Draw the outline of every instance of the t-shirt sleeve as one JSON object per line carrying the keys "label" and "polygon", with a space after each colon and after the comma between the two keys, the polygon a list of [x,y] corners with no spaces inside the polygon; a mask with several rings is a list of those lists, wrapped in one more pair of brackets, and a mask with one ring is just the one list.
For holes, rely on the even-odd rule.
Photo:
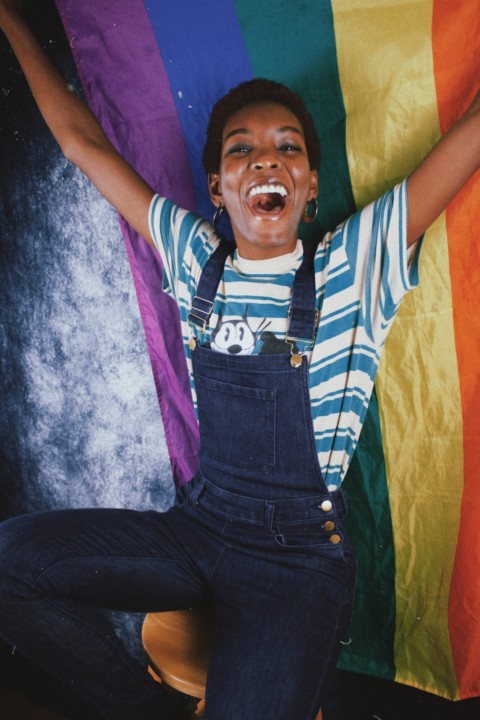
{"label": "t-shirt sleeve", "polygon": [[413,249],[408,250],[406,241],[407,223],[407,179],[347,220],[341,229],[345,248],[352,274],[356,294],[360,301],[367,334],[379,345],[383,343],[404,295],[418,284],[418,263],[423,237],[418,240]]}
{"label": "t-shirt sleeve", "polygon": [[163,290],[180,302],[184,297],[186,293],[190,294],[195,288],[204,266],[210,255],[218,244],[218,239],[209,223],[191,212],[181,208],[168,199],[155,195],[151,203],[149,211],[149,226],[154,243],[160,254],[164,270],[163,279]]}

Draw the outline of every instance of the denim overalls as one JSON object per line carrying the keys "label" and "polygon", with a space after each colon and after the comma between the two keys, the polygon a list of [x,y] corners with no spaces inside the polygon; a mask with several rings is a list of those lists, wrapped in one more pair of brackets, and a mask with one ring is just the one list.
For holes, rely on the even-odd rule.
{"label": "denim overalls", "polygon": [[[102,608],[143,613],[215,603],[217,631],[207,682],[206,720],[314,720],[349,623],[355,577],[355,560],[343,527],[345,508],[341,492],[328,493],[318,465],[310,412],[307,360],[294,353],[265,356],[230,356],[197,346],[192,353],[198,398],[201,435],[201,466],[194,480],[179,490],[175,506],[166,512],[117,509],[64,510],[20,516],[0,524],[0,635],[19,651],[77,690],[110,720],[183,720],[185,716],[168,693],[149,676],[142,663],[133,659],[117,636]],[[312,339],[315,332],[315,294],[311,252],[307,254],[295,278],[289,331],[290,337]],[[222,249],[204,270],[192,313],[206,319],[223,269]]]}
{"label": "denim overalls", "polygon": [[[190,501],[225,520],[223,531],[226,541],[243,548],[241,567],[251,606],[240,609],[237,600],[235,612],[257,614],[258,638],[264,615],[263,602],[273,616],[279,611],[276,631],[281,647],[259,648],[255,659],[243,660],[252,664],[248,687],[256,686],[255,672],[264,677],[266,708],[257,717],[288,718],[302,720],[316,716],[325,677],[335,664],[350,614],[355,574],[354,555],[346,537],[343,522],[346,510],[342,491],[328,492],[318,462],[311,416],[308,380],[308,361],[293,350],[295,339],[314,341],[317,321],[314,276],[314,246],[305,246],[303,260],[294,280],[285,353],[272,355],[232,355],[211,351],[192,341],[192,359],[197,397],[201,441],[200,468],[196,477],[185,492]],[[202,275],[189,318],[193,325],[204,328],[208,320],[227,253],[226,242],[211,257]],[[270,709],[272,683],[264,666],[269,666],[272,674],[285,672],[277,710]],[[252,568],[258,563],[263,577],[259,588],[250,577],[249,555]],[[308,589],[297,579],[310,573],[315,577]],[[236,624],[230,611],[221,626]],[[276,601],[264,603],[267,591]],[[304,677],[297,688],[299,667]],[[228,688],[230,678],[225,674],[223,687]],[[287,677],[293,679],[289,695]],[[218,593],[222,594],[221,583],[217,577]],[[237,717],[255,717],[245,712]],[[305,672],[305,665],[310,666],[310,674]]]}

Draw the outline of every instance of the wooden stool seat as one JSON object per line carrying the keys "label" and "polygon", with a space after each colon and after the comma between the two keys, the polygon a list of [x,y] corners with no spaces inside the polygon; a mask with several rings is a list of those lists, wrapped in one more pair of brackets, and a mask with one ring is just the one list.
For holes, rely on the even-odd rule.
{"label": "wooden stool seat", "polygon": [[196,698],[204,698],[208,666],[215,629],[215,618],[213,608],[197,608],[170,612],[150,613],[146,616],[142,630],[142,642],[152,670],[165,683],[176,690]]}
{"label": "wooden stool seat", "polygon": [[[195,714],[200,717],[204,704],[206,682],[209,660],[215,632],[215,615],[213,607],[205,607],[191,609],[147,614],[142,627],[142,643],[149,662],[149,670],[156,679],[174,689],[194,698],[201,699]],[[321,709],[315,720],[322,720]]]}

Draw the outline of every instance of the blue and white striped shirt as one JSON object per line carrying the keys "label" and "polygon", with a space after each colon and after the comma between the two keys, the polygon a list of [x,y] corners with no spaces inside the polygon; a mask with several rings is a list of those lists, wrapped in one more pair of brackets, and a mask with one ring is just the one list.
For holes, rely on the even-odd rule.
{"label": "blue and white striped shirt", "polygon": [[[320,467],[329,488],[336,489],[344,478],[359,437],[372,391],[382,348],[402,297],[418,283],[418,252],[406,253],[406,181],[340,224],[333,233],[327,233],[319,245],[315,257],[316,300],[320,313],[314,348],[297,348],[309,358],[309,384],[313,425]],[[149,216],[151,232],[164,264],[164,290],[175,298],[179,307],[183,337],[194,403],[195,391],[188,341],[194,333],[202,344],[209,344],[214,351],[247,354],[284,352],[292,283],[303,256],[303,247],[299,240],[293,253],[266,260],[245,260],[236,253],[227,259],[207,331],[199,337],[188,324],[188,315],[202,270],[219,241],[210,223],[156,195],[152,202]]]}

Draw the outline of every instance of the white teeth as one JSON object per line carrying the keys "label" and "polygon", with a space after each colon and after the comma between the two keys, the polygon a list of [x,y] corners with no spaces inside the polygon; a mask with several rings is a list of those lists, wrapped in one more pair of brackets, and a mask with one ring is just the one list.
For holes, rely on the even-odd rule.
{"label": "white teeth", "polygon": [[287,197],[287,192],[286,188],[281,185],[268,184],[270,185],[267,185],[256,186],[251,189],[248,194],[251,197],[261,194],[278,194],[283,197]]}

